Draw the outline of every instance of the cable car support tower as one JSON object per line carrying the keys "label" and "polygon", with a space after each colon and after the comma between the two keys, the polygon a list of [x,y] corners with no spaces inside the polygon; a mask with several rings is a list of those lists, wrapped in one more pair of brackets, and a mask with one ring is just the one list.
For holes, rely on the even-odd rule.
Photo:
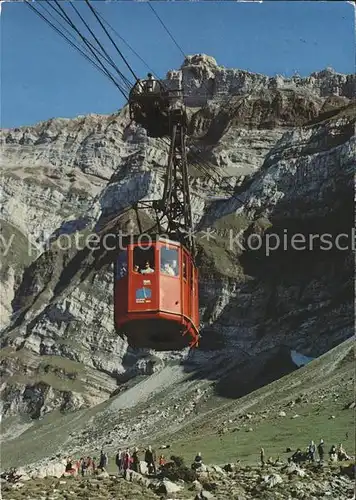
{"label": "cable car support tower", "polygon": [[[146,80],[137,82],[130,95],[129,104],[131,118],[141,125],[147,130],[147,134],[152,137],[169,137],[169,146],[168,161],[166,169],[163,195],[161,200],[141,201],[135,204],[136,212],[140,233],[142,229],[138,213],[139,209],[154,209],[158,233],[168,235],[170,239],[178,241],[185,246],[194,258],[195,250],[193,235],[193,224],[188,175],[187,148],[186,144],[187,132],[187,115],[183,100],[183,93],[181,89],[167,90],[159,80]],[[158,91],[154,93],[148,91],[154,83]],[[140,94],[134,91],[140,88]]]}

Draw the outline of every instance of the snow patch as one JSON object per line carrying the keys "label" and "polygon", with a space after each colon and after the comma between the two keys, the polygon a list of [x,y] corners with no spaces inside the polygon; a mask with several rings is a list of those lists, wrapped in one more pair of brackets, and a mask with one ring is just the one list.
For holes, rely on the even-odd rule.
{"label": "snow patch", "polygon": [[300,367],[305,365],[312,361],[312,360],[316,358],[310,357],[308,357],[302,354],[301,354],[294,350],[291,350],[291,356],[293,363]]}

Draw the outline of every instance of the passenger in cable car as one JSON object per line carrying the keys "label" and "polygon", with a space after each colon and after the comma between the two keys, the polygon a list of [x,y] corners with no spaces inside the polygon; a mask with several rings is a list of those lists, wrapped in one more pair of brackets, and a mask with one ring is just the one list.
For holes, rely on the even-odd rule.
{"label": "passenger in cable car", "polygon": [[154,269],[152,268],[151,267],[149,261],[146,261],[145,266],[141,271],[141,274],[147,274],[154,273]]}
{"label": "passenger in cable car", "polygon": [[146,82],[145,83],[145,91],[149,93],[159,93],[160,91],[160,87],[157,81],[157,79],[156,81],[151,73],[148,73],[147,78],[148,78]]}
{"label": "passenger in cable car", "polygon": [[172,266],[174,273],[175,276],[179,275],[178,274],[178,267],[177,260],[173,260],[172,262]]}
{"label": "passenger in cable car", "polygon": [[133,272],[135,273],[139,273],[139,267],[136,263],[136,265],[134,265]]}
{"label": "passenger in cable car", "polygon": [[171,276],[175,276],[175,272],[174,269],[169,262],[166,262],[163,267],[162,271],[163,273]]}
{"label": "passenger in cable car", "polygon": [[178,276],[178,253],[177,249],[169,248],[162,248],[161,253],[161,263],[160,267],[162,273],[172,276]]}

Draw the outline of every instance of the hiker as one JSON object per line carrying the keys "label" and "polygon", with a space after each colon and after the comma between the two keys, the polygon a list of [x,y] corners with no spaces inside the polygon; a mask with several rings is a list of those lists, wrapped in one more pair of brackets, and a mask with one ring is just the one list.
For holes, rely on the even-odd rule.
{"label": "hiker", "polygon": [[156,473],[155,458],[155,454],[151,446],[148,446],[148,447],[145,453],[145,460],[147,464],[149,474],[152,474],[152,471],[155,475]]}
{"label": "hiker", "polygon": [[93,459],[89,456],[86,459],[86,463],[87,471],[91,474],[93,474],[95,469],[95,464]]}
{"label": "hiker", "polygon": [[321,439],[317,449],[318,449],[319,461],[319,462],[323,462],[324,458],[324,443],[323,439]]}
{"label": "hiker", "polygon": [[341,443],[340,443],[338,447],[337,454],[338,459],[339,461],[346,460],[350,460],[351,458],[352,457],[348,456]]}
{"label": "hiker", "polygon": [[202,460],[201,452],[199,452],[195,457],[193,464],[191,466],[192,469],[195,470],[201,467],[202,463],[203,463]]}
{"label": "hiker", "polygon": [[260,451],[260,456],[261,466],[264,467],[265,463],[265,453],[264,448],[261,448]]}
{"label": "hiker", "polygon": [[105,450],[101,450],[100,455],[100,459],[98,469],[105,471],[107,467],[108,463],[108,455],[103,451]]}
{"label": "hiker", "polygon": [[132,470],[139,473],[140,471],[140,461],[138,453],[138,449],[139,448],[135,447],[132,456]]}
{"label": "hiker", "polygon": [[308,448],[308,457],[309,461],[311,461],[315,462],[316,458],[316,447],[314,441],[312,440]]}
{"label": "hiker", "polygon": [[166,461],[164,455],[160,455],[159,460],[159,466],[162,467],[165,465]]}
{"label": "hiker", "polygon": [[332,445],[329,452],[329,456],[331,461],[333,462],[337,462],[338,458],[338,454],[335,445]]}
{"label": "hiker", "polygon": [[292,454],[291,460],[295,463],[299,463],[303,461],[304,461],[304,457],[303,453],[299,447],[293,455]]}
{"label": "hiker", "polygon": [[80,464],[81,474],[83,478],[86,474],[87,469],[87,465],[85,460],[84,457],[81,457],[80,462]]}
{"label": "hiker", "polygon": [[129,449],[126,449],[124,456],[123,463],[123,470],[125,474],[126,470],[130,470],[131,468],[131,463],[132,461]]}
{"label": "hiker", "polygon": [[118,473],[120,473],[122,468],[122,453],[120,449],[118,449],[118,451],[115,457],[115,461],[116,465],[118,468]]}
{"label": "hiker", "polygon": [[202,459],[201,452],[199,452],[196,456],[194,460],[194,462],[200,465],[202,463]]}
{"label": "hiker", "polygon": [[96,459],[95,455],[91,461],[92,473],[94,474],[97,468],[96,465]]}
{"label": "hiker", "polygon": [[70,474],[75,475],[76,473],[76,469],[74,465],[74,463],[71,457],[68,457],[65,469],[65,472]]}

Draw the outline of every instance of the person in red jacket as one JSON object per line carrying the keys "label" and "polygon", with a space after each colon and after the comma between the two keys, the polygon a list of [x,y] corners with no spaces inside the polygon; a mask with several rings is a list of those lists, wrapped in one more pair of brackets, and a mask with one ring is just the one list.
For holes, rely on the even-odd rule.
{"label": "person in red jacket", "polygon": [[123,465],[123,469],[125,473],[126,471],[131,469],[132,457],[131,457],[129,449],[126,449],[124,456]]}

